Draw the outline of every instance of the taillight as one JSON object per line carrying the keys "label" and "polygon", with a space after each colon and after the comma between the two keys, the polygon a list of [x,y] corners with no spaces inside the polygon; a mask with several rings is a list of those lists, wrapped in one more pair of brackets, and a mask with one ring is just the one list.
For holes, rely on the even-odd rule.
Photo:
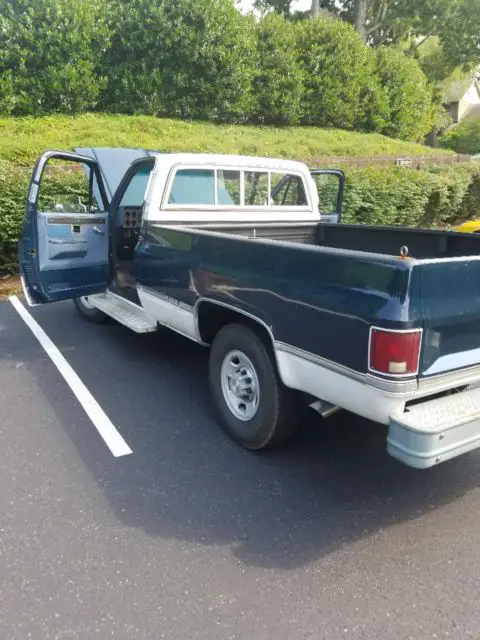
{"label": "taillight", "polygon": [[374,372],[389,375],[412,375],[418,372],[422,333],[421,329],[409,331],[390,331],[371,327],[370,333],[369,364],[369,369]]}

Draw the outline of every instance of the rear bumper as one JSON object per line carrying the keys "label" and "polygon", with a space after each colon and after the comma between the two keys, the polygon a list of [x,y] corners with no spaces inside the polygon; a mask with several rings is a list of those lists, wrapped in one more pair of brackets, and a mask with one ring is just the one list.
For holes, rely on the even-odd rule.
{"label": "rear bumper", "polygon": [[389,454],[411,467],[422,469],[431,467],[480,447],[480,387],[459,393],[413,405],[404,413],[391,415],[390,419],[387,449]]}

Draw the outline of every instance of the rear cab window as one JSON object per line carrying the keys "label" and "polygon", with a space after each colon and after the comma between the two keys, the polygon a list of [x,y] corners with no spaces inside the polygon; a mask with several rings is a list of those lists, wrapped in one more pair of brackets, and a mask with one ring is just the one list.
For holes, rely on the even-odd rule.
{"label": "rear cab window", "polygon": [[167,196],[163,206],[167,209],[192,208],[246,209],[262,209],[266,211],[288,208],[296,208],[309,209],[309,204],[303,175],[279,171],[257,169],[253,170],[224,167],[213,168],[193,167],[180,167],[175,170],[167,188]]}

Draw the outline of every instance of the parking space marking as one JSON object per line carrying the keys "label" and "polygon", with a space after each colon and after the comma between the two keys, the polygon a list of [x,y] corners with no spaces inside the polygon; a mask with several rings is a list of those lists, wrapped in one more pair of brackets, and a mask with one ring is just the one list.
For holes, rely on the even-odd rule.
{"label": "parking space marking", "polygon": [[62,376],[76,397],[115,458],[133,453],[133,452],[95,399],[53,342],[20,301],[17,296],[10,296],[9,300],[20,316],[35,336]]}

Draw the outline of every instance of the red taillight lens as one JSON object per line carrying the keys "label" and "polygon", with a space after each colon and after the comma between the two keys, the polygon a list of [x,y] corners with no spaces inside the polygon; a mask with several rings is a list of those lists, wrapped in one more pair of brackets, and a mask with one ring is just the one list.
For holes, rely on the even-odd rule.
{"label": "red taillight lens", "polygon": [[389,375],[405,375],[417,373],[421,342],[421,331],[419,330],[408,332],[396,332],[372,328],[370,340],[369,366],[371,371]]}

